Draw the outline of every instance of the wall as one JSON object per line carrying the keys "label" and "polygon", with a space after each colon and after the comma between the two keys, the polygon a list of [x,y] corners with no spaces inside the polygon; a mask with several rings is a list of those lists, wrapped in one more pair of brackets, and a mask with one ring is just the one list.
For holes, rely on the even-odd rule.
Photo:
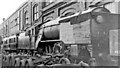
{"label": "wall", "polygon": [[3,36],[3,24],[4,23],[0,24],[0,36]]}
{"label": "wall", "polygon": [[3,37],[5,37],[9,36],[9,20],[8,19],[4,21],[3,24]]}
{"label": "wall", "polygon": [[[51,1],[48,5],[45,6],[45,1],[43,0],[29,0],[29,1],[20,6],[8,19],[5,19],[7,20],[3,22],[4,24],[4,31],[3,29],[4,35],[8,36],[11,35],[18,33],[22,32],[20,31],[30,30],[32,30],[31,31],[31,34],[33,34],[32,32],[36,32],[34,31],[32,31],[33,30],[35,30],[36,25],[44,23],[49,21],[52,20],[56,19],[57,17],[64,16],[68,16],[78,12],[81,12],[88,9],[88,7],[90,4],[94,4],[102,0],[67,0],[64,2],[60,2],[65,0],[58,1],[60,0],[53,0],[54,2]],[[119,13],[119,8],[118,10],[119,4],[119,0],[118,2],[112,3],[105,5],[105,7],[109,9],[112,13]],[[39,18],[37,20],[33,20],[33,8],[35,4],[38,4],[38,16]],[[28,16],[28,23],[25,23],[25,12],[28,11],[27,18]],[[106,1],[111,1],[109,0],[108,0]]]}
{"label": "wall", "polygon": [[51,3],[45,7],[43,9],[43,15],[42,22],[47,22],[51,20],[53,20],[60,16],[66,16],[74,14],[78,12],[83,12],[81,11],[85,10],[85,2],[80,1],[80,2],[76,0],[69,0],[68,2],[68,0],[64,2],[63,0],[62,2],[57,0],[55,2]]}
{"label": "wall", "polygon": [[18,12],[15,12],[9,19],[9,35],[11,35],[15,34],[19,32],[19,17]]}

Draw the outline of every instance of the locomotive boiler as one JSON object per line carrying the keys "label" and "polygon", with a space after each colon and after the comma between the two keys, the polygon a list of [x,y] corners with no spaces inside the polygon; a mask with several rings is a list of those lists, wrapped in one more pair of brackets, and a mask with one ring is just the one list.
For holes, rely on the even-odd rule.
{"label": "locomotive boiler", "polygon": [[58,41],[59,37],[59,23],[57,19],[52,21],[51,21],[44,24],[39,28],[42,30],[43,30],[43,39],[46,40],[53,40],[57,39]]}

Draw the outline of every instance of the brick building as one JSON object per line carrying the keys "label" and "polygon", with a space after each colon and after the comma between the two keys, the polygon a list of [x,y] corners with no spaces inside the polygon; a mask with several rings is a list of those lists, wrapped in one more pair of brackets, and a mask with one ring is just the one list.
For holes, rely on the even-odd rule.
{"label": "brick building", "polygon": [[8,18],[2,23],[3,28],[1,27],[0,35],[3,35],[3,37],[7,37],[9,36],[18,34],[22,32],[27,31],[32,35],[35,35],[37,32],[37,28],[39,28],[39,24],[40,25],[49,21],[56,19],[58,17],[63,17],[71,15],[76,13],[77,12],[81,12],[88,9],[89,7],[87,6],[91,5],[95,5],[97,3],[101,6],[103,6],[103,5],[100,4],[104,4],[104,6],[105,7],[109,9],[112,13],[117,13],[118,15],[119,11],[118,7],[120,2],[117,0],[65,0],[67,1],[61,0],[29,0],[23,4]]}

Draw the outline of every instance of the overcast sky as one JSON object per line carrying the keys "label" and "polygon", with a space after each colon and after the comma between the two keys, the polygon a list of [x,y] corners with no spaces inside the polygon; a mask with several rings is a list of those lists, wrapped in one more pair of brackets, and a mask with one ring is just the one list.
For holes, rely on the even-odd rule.
{"label": "overcast sky", "polygon": [[3,18],[7,18],[14,12],[18,9],[20,5],[21,5],[25,2],[29,0],[1,0],[0,3],[0,22],[1,24],[3,22]]}

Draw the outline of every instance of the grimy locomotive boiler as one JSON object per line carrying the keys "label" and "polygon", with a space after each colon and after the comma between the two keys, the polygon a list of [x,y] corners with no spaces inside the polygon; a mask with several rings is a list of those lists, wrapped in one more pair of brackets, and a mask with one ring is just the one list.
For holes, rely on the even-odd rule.
{"label": "grimy locomotive boiler", "polygon": [[[81,12],[77,12],[74,14],[67,15],[67,14],[64,16],[60,16],[53,20],[40,24],[37,26],[37,30],[35,35],[34,36],[30,34],[29,30],[24,31],[19,33],[15,35],[9,36],[4,38],[0,38],[1,40],[1,46],[3,57],[3,61],[2,63],[3,67],[8,66],[28,66],[26,67],[34,66],[38,66],[40,67],[45,66],[49,66],[53,67],[57,66],[58,67],[67,65],[68,67],[71,66],[88,66],[86,67],[93,66],[118,66],[119,64],[119,58],[118,58],[120,54],[119,51],[118,40],[119,42],[119,34],[118,36],[119,30],[119,21],[118,23],[119,18],[119,14],[114,14],[110,12],[107,8],[98,6],[96,6]],[[31,41],[34,37],[35,41],[36,42]]]}

